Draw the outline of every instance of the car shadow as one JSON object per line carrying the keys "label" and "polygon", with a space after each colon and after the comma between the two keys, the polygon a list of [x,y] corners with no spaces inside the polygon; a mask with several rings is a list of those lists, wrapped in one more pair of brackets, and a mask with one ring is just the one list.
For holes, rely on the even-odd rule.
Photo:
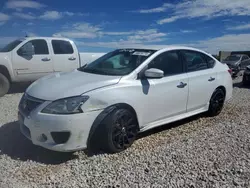
{"label": "car shadow", "polygon": [[33,145],[31,142],[22,135],[19,129],[19,124],[16,120],[15,122],[11,122],[3,125],[0,128],[0,155],[4,155],[4,154],[12,158],[12,159],[24,161],[30,160],[41,163],[54,165],[56,164],[60,164],[77,158],[77,156],[73,153],[72,152],[68,153],[57,152],[48,150],[38,146]]}
{"label": "car shadow", "polygon": [[26,90],[31,84],[31,82],[26,82],[24,83],[12,83],[9,91],[8,94],[11,94],[24,93]]}
{"label": "car shadow", "polygon": [[236,82],[238,83],[233,83],[233,87],[240,88],[250,88],[250,85],[243,85],[243,83],[241,82]]}

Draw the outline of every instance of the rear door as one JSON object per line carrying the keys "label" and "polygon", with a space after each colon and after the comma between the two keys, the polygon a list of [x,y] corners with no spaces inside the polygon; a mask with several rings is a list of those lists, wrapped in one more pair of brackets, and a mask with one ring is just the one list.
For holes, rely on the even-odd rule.
{"label": "rear door", "polygon": [[[33,81],[41,77],[51,73],[54,72],[53,68],[53,64],[51,54],[49,51],[48,45],[48,41],[47,41],[43,39],[35,39],[28,41],[19,48],[15,50],[12,51],[12,59],[15,75],[18,81]],[[25,49],[25,45],[30,45],[27,43],[31,43],[33,45],[35,53],[33,56],[26,56],[22,54],[22,48]]]}
{"label": "rear door", "polygon": [[79,59],[78,50],[77,50],[75,45],[70,41],[66,40],[62,40],[56,39],[58,40],[51,40],[53,55],[54,64],[54,68],[55,72],[66,72],[71,71],[79,67]]}
{"label": "rear door", "polygon": [[212,94],[216,88],[217,86],[217,73],[215,69],[214,68],[215,61],[210,57],[202,53],[196,51],[188,50],[182,50],[182,53],[184,61],[186,65],[186,69],[188,76],[189,82],[188,80],[189,86],[189,93],[187,105],[187,112],[188,112],[196,110],[203,108],[205,109],[209,103]]}

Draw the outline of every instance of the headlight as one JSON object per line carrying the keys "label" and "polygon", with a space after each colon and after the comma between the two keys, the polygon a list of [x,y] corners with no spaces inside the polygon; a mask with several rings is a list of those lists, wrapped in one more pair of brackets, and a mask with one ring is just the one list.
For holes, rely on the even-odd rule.
{"label": "headlight", "polygon": [[76,97],[72,97],[58,100],[53,102],[47,106],[42,110],[42,113],[53,114],[70,114],[83,113],[81,106],[88,100],[89,96],[78,96]]}

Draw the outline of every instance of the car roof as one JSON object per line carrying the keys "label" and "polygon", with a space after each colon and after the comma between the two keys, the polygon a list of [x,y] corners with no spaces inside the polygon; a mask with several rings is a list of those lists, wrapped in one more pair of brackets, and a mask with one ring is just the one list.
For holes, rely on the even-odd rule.
{"label": "car roof", "polygon": [[29,39],[27,40],[36,39],[46,39],[44,40],[48,39],[53,40],[51,39],[58,40],[63,40],[61,39],[65,40],[69,40],[70,42],[70,39],[62,37],[39,37],[36,36],[32,37],[24,37],[19,39]]}
{"label": "car roof", "polygon": [[161,51],[177,50],[190,50],[202,52],[207,54],[212,55],[202,50],[195,48],[186,46],[176,45],[167,45],[153,46],[147,45],[149,46],[144,45],[146,46],[137,47],[137,45],[135,48],[131,47],[127,48],[118,48],[121,49],[132,49],[151,50],[159,51],[163,50]]}

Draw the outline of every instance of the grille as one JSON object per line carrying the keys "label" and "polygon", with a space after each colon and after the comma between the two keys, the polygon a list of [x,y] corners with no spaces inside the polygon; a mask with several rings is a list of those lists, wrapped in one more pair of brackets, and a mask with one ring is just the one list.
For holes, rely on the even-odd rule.
{"label": "grille", "polygon": [[19,107],[23,113],[27,116],[31,114],[30,113],[34,110],[44,102],[46,101],[39,99],[29,96],[26,94],[25,93],[20,102],[20,106]]}

